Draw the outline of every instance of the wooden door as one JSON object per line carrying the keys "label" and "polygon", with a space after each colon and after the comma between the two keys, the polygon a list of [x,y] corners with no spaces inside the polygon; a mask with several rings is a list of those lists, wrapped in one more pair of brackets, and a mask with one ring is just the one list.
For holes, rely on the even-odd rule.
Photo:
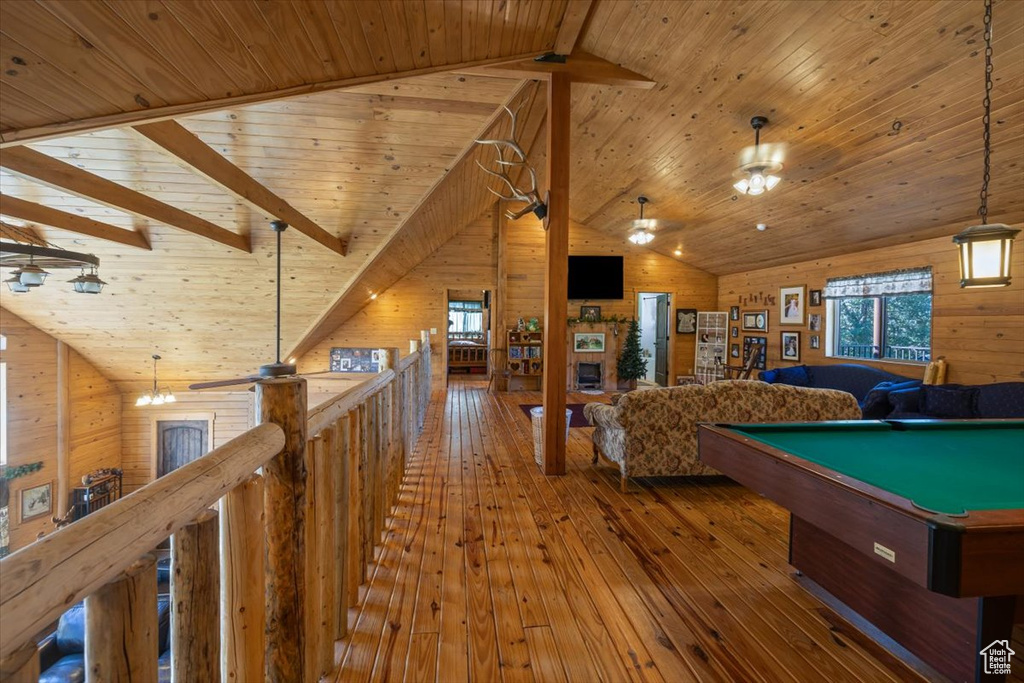
{"label": "wooden door", "polygon": [[669,334],[668,322],[669,318],[669,294],[661,294],[656,297],[656,307],[655,356],[655,382],[660,386],[668,386],[668,356]]}
{"label": "wooden door", "polygon": [[205,420],[169,420],[157,422],[156,429],[157,457],[157,477],[162,476],[204,455],[209,449],[209,422]]}

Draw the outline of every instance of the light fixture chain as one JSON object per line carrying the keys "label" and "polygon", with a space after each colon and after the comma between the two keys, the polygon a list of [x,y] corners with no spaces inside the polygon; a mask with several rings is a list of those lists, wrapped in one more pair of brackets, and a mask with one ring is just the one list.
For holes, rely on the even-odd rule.
{"label": "light fixture chain", "polygon": [[990,159],[991,153],[990,137],[991,131],[991,108],[992,74],[993,69],[992,58],[993,53],[992,44],[992,0],[985,0],[984,37],[986,45],[985,52],[985,88],[983,126],[984,156],[984,165],[983,182],[980,194],[980,206],[978,212],[981,217],[981,224],[987,224],[988,204],[988,190],[990,179],[991,163]]}

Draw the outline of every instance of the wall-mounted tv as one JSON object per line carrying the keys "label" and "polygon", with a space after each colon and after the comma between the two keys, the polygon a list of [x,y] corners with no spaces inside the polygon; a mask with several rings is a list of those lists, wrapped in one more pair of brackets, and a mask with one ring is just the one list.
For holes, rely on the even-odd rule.
{"label": "wall-mounted tv", "polygon": [[623,298],[623,256],[568,256],[568,299],[589,299],[594,300]]}

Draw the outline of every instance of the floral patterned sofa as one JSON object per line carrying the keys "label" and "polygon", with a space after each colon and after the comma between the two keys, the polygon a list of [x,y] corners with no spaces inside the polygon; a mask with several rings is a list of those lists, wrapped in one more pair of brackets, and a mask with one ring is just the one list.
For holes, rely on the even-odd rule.
{"label": "floral patterned sofa", "polygon": [[713,475],[718,473],[698,460],[697,423],[736,423],[798,422],[861,419],[861,412],[855,397],[848,392],[830,389],[818,389],[744,380],[725,380],[704,386],[692,385],[630,392],[621,397],[615,405],[592,403],[585,405],[584,414],[595,427],[593,433],[594,463],[600,454],[620,467],[623,492],[629,477],[660,476]]}

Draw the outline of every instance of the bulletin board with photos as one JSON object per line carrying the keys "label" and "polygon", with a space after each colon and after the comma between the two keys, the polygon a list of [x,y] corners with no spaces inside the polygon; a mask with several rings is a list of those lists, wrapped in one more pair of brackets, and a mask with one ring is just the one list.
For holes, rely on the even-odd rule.
{"label": "bulletin board with photos", "polygon": [[380,349],[360,348],[349,348],[333,347],[330,352],[329,368],[330,372],[345,373],[379,373]]}

